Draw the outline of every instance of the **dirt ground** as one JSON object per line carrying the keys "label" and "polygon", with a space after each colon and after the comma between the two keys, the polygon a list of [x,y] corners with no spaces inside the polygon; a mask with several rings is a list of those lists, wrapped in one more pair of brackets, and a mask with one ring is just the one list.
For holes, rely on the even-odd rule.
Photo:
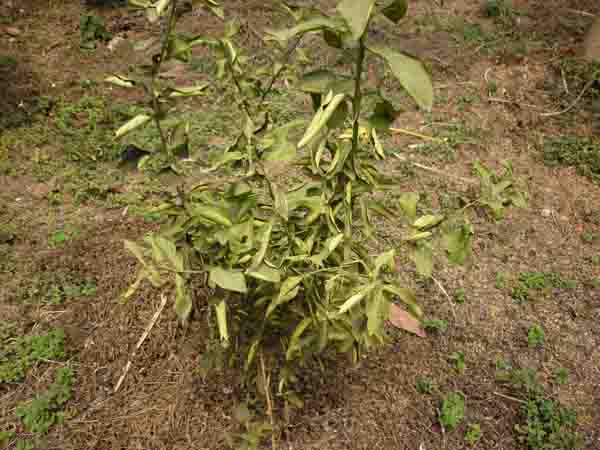
{"label": "dirt ground", "polygon": [[[420,56],[433,75],[436,100],[432,114],[425,114],[408,105],[397,126],[426,134],[450,137],[453,147],[420,151],[416,137],[396,136],[387,143],[415,160],[454,176],[471,177],[471,163],[477,159],[495,168],[510,159],[516,175],[526,181],[531,203],[527,209],[513,209],[498,223],[476,214],[473,262],[463,268],[436,266],[436,279],[451,296],[462,288],[467,301],[456,305],[430,281],[415,285],[426,315],[448,321],[448,330],[422,337],[394,331],[393,344],[352,368],[339,360],[323,375],[306,377],[304,409],[294,414],[280,441],[281,449],[356,450],[523,449],[514,432],[522,404],[495,377],[498,361],[535,369],[551,396],[576,411],[584,450],[600,449],[600,284],[589,281],[600,279],[600,186],[573,167],[545,165],[541,155],[545,144],[555,138],[593,139],[600,131],[598,96],[579,56],[586,29],[600,11],[597,0],[513,0],[511,17],[501,20],[483,16],[480,0],[411,1],[409,16],[400,27],[385,26],[381,34],[388,44]],[[86,129],[90,116],[76,109],[67,116],[68,106],[91,96],[110,106],[134,100],[100,82],[109,72],[125,72],[135,57],[127,43],[153,32],[142,18],[121,7],[99,8],[76,1],[3,0],[0,9],[0,159],[0,225],[7,239],[0,239],[0,322],[11,323],[24,335],[62,326],[67,334],[68,362],[47,361],[32,368],[22,383],[0,384],[0,430],[15,430],[20,438],[29,438],[14,416],[16,405],[42,391],[51,381],[55,367],[67,364],[75,370],[76,380],[64,424],[55,426],[39,445],[39,449],[216,450],[226,448],[224,432],[234,430],[230,412],[237,401],[226,377],[200,377],[198,367],[205,337],[204,321],[194,320],[183,334],[171,308],[166,308],[137,354],[119,392],[112,392],[134,347],[160,303],[160,295],[147,286],[126,305],[117,301],[136,276],[135,260],[123,248],[123,239],[138,239],[157,224],[134,211],[139,204],[159,191],[162,182],[117,169],[109,156],[91,162],[78,157],[91,142],[109,150],[112,144],[92,133],[117,127],[114,117],[104,115],[76,149],[69,140],[82,138],[64,131],[59,122],[69,116],[72,128]],[[258,47],[260,30],[285,16],[256,1],[224,1],[226,13],[250,24],[244,45]],[[510,291],[524,272],[553,272],[576,283],[572,289],[554,288],[525,303],[515,302]],[[79,18],[89,12],[103,17],[110,32],[126,39],[113,53],[104,42],[88,52],[79,48]],[[427,192],[433,207],[444,202],[444,191],[457,196],[466,188],[458,180],[426,172],[407,175],[406,187]],[[466,420],[454,431],[441,430],[438,419],[441,397],[454,390],[466,396]],[[89,280],[96,286],[94,296],[75,296],[57,304],[43,300],[52,286]],[[204,14],[184,19],[183,28],[190,33],[218,33],[223,25],[216,19]],[[541,349],[528,346],[527,331],[533,323],[543,326],[546,341]],[[464,440],[468,422],[480,424],[483,437],[473,446]],[[304,46],[325,61],[335,61],[332,55],[310,38]],[[415,386],[422,377],[433,381],[433,393],[421,394]],[[456,371],[451,354],[463,351],[467,370]],[[568,369],[568,383],[559,384],[552,381],[557,368]],[[394,227],[382,229],[382,243],[394,242]],[[66,230],[68,241],[58,245],[55,230]],[[294,110],[307,112],[306,105],[294,105]],[[201,69],[192,76],[209,78]],[[330,8],[334,2],[323,0],[319,4]]]}

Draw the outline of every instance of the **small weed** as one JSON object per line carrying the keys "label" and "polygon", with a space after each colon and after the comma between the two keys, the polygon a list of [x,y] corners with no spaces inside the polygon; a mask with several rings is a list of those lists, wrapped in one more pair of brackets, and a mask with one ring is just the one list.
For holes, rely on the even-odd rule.
{"label": "small weed", "polygon": [[554,381],[559,385],[565,385],[568,381],[568,379],[569,373],[567,369],[563,367],[559,367],[561,368],[556,369],[554,373]]}
{"label": "small weed", "polygon": [[594,255],[589,258],[590,263],[594,265],[600,265],[600,255]]}
{"label": "small weed", "polygon": [[423,394],[431,394],[433,391],[434,387],[434,383],[430,379],[422,377],[418,377],[416,381],[416,389],[418,393]]}
{"label": "small weed", "polygon": [[71,229],[67,230],[59,230],[53,233],[49,238],[49,247],[58,247],[63,245],[70,240],[78,236],[80,231],[76,229]]}
{"label": "small weed", "polygon": [[493,96],[497,94],[498,90],[498,86],[496,82],[492,80],[489,80],[487,84],[487,88],[488,94],[489,96]]}
{"label": "small weed", "polygon": [[523,303],[531,299],[531,291],[545,291],[551,289],[572,289],[576,287],[576,282],[565,278],[561,275],[553,272],[524,272],[519,275],[518,283],[513,289],[511,293],[512,298],[519,303]]}
{"label": "small weed", "polygon": [[44,335],[30,336],[21,337],[4,345],[0,352],[0,383],[7,382],[15,382],[24,378],[27,370],[38,361],[61,359],[65,357],[64,344],[65,335],[63,329],[56,329]]}
{"label": "small weed", "polygon": [[545,142],[542,149],[542,155],[544,163],[549,166],[559,166],[557,165],[576,167],[578,173],[589,178],[596,183],[600,182],[600,141],[592,138],[572,137],[562,137],[564,138],[552,139]]}
{"label": "small weed", "polygon": [[540,325],[535,324],[530,327],[528,331],[527,339],[529,348],[533,348],[538,347],[543,345],[545,338],[545,333],[543,329]]}
{"label": "small weed", "polygon": [[580,235],[582,242],[589,244],[593,243],[596,241],[600,240],[600,236],[594,233],[587,231],[584,232]]}
{"label": "small weed", "polygon": [[577,417],[575,412],[562,406],[559,402],[548,397],[543,386],[538,382],[536,371],[527,368],[513,370],[510,374],[510,382],[514,389],[524,397],[521,413],[522,423],[515,425],[515,430],[518,435],[518,440],[526,445],[529,450],[577,450],[582,448],[581,438],[576,431],[576,425]]}
{"label": "small weed", "polygon": [[26,430],[33,433],[45,434],[54,424],[61,424],[64,420],[65,414],[62,408],[71,396],[71,390],[73,379],[73,373],[71,369],[67,367],[58,369],[55,381],[44,395],[35,399],[30,402],[19,405],[16,410],[16,414],[21,420]]}
{"label": "small weed", "polygon": [[498,272],[496,275],[495,284],[496,289],[504,289],[506,286],[506,274],[502,272]]}
{"label": "small weed", "polygon": [[464,288],[460,288],[456,290],[454,297],[455,302],[459,304],[464,304],[466,300],[466,295],[465,290]]}
{"label": "small weed", "polygon": [[459,373],[463,373],[466,369],[465,357],[463,352],[459,351],[460,352],[454,352],[450,357],[450,358],[454,363],[455,367]]}
{"label": "small weed", "polygon": [[446,321],[442,319],[425,319],[422,324],[424,328],[425,329],[431,331],[439,332],[444,333],[447,329],[448,325]]}
{"label": "small weed", "polygon": [[15,434],[13,431],[0,431],[0,444],[2,444],[14,438]]}
{"label": "small weed", "polygon": [[464,396],[460,393],[452,392],[443,399],[440,415],[440,424],[447,430],[452,430],[456,428],[464,418],[465,412],[465,401]]}
{"label": "small weed", "polygon": [[18,440],[15,447],[15,450],[31,450],[34,448],[34,444],[32,442],[23,440]]}
{"label": "small weed", "polygon": [[476,444],[481,438],[482,437],[482,433],[480,425],[477,423],[471,423],[468,425],[468,429],[465,435],[465,440],[468,444],[472,446]]}

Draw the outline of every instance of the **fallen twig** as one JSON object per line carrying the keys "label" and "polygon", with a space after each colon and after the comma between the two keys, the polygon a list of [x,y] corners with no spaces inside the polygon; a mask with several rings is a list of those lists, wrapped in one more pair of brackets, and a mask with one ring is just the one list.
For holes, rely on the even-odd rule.
{"label": "fallen twig", "polygon": [[128,372],[132,364],[132,361],[140,347],[147,337],[149,333],[155,324],[163,309],[166,304],[167,300],[167,296],[161,295],[161,304],[144,331],[144,332],[137,343],[129,359],[126,364],[122,374],[117,383],[114,389],[115,394],[118,391]]}
{"label": "fallen twig", "polygon": [[423,170],[427,171],[449,178],[468,184],[479,184],[476,180],[453,175],[445,171],[432,167],[428,166],[415,162],[411,161],[407,158],[403,156],[398,154],[394,154],[394,156],[404,162],[406,162],[414,166]]}
{"label": "fallen twig", "polygon": [[572,109],[578,103],[585,93],[592,85],[596,80],[592,77],[586,84],[576,99],[566,108],[560,111],[541,113],[540,115],[544,117],[548,117],[560,115],[566,113]]}
{"label": "fallen twig", "polygon": [[455,320],[457,319],[456,313],[455,310],[454,305],[451,298],[443,286],[437,279],[432,276],[431,277],[432,281],[433,280],[440,290],[445,296],[446,297],[451,308],[452,313]]}
{"label": "fallen twig", "polygon": [[497,392],[493,392],[494,395],[507,399],[513,401],[523,404],[525,404],[527,403],[523,400],[510,396]]}

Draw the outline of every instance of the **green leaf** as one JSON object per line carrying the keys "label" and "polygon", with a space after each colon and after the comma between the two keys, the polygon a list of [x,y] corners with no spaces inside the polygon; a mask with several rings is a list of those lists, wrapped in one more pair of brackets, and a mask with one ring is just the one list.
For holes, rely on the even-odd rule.
{"label": "green leaf", "polygon": [[412,253],[411,258],[414,262],[416,267],[417,272],[422,276],[426,277],[430,277],[432,273],[433,269],[433,253],[431,245],[427,242],[422,242],[417,244]]}
{"label": "green leaf", "polygon": [[273,206],[275,211],[283,220],[287,222],[289,215],[289,209],[287,196],[285,192],[276,184],[269,181],[269,186],[273,200]]}
{"label": "green leaf", "polygon": [[341,0],[337,7],[337,10],[347,23],[351,31],[354,40],[359,40],[363,35],[369,22],[372,10],[376,0]]}
{"label": "green leaf", "polygon": [[256,279],[273,283],[279,283],[281,275],[280,271],[267,266],[263,264],[256,269],[248,270],[246,272],[247,275]]}
{"label": "green leaf", "polygon": [[342,24],[337,20],[333,18],[320,17],[316,17],[299,23],[294,27],[276,31],[267,29],[265,32],[281,43],[284,43],[288,40],[296,36],[311,32],[319,31],[325,29],[330,29],[334,31],[341,30],[343,29]]}
{"label": "green leaf", "polygon": [[403,237],[403,241],[408,242],[414,242],[422,240],[428,238],[432,236],[432,233],[429,231],[425,231],[423,232],[419,232],[415,233],[408,237],[404,238]]}
{"label": "green leaf", "polygon": [[220,336],[222,344],[226,348],[229,344],[229,338],[227,316],[227,306],[225,300],[221,300],[218,304],[215,305],[215,309],[217,318],[217,322]]}
{"label": "green leaf", "polygon": [[345,94],[336,94],[326,105],[322,105],[318,112],[315,115],[304,135],[298,144],[298,149],[304,146],[308,143],[324,128],[331,117],[345,97]]}
{"label": "green leaf", "polygon": [[132,241],[128,240],[124,240],[124,244],[125,248],[135,256],[139,261],[142,265],[146,266],[146,264],[143,252],[143,248],[136,243]]}
{"label": "green leaf", "polygon": [[340,307],[338,313],[343,314],[362,301],[366,296],[370,294],[373,289],[377,286],[377,283],[371,283],[361,289],[353,295],[346,300]]}
{"label": "green leaf", "polygon": [[184,278],[178,274],[175,274],[176,295],[174,308],[177,316],[181,323],[184,324],[186,323],[188,319],[192,309],[192,300],[186,287]]}
{"label": "green leaf", "polygon": [[391,102],[387,100],[383,99],[375,105],[373,114],[369,117],[368,122],[371,127],[381,131],[387,131],[390,127],[398,115],[402,113],[402,110],[396,110]]}
{"label": "green leaf", "polygon": [[324,244],[319,254],[311,257],[311,260],[315,265],[320,266],[338,246],[342,242],[344,238],[344,233],[340,233],[327,239]]}
{"label": "green leaf", "polygon": [[420,197],[419,193],[415,192],[408,192],[402,194],[398,200],[400,208],[401,208],[411,222],[415,222],[417,210],[417,205]]}
{"label": "green leaf", "polygon": [[262,263],[270,244],[272,229],[273,231],[273,220],[271,220],[266,226],[264,233],[261,238],[261,244],[258,250],[254,255],[252,261],[250,269],[253,270],[257,269]]}
{"label": "green leaf", "polygon": [[316,94],[327,94],[330,90],[335,94],[343,93],[351,96],[354,92],[354,80],[350,77],[337,74],[334,72],[324,69],[319,69],[303,74],[299,81],[298,89],[304,92]]}
{"label": "green leaf", "polygon": [[152,245],[154,258],[156,262],[160,263],[166,260],[170,262],[173,269],[178,272],[183,272],[184,269],[183,264],[183,259],[181,255],[177,254],[176,244],[171,241],[160,236],[153,236],[148,239]]}
{"label": "green leaf", "polygon": [[138,128],[142,126],[151,120],[151,116],[143,114],[139,114],[128,121],[118,129],[115,133],[116,138],[119,138]]}
{"label": "green leaf", "polygon": [[421,63],[417,60],[403,54],[394,51],[386,47],[374,46],[367,46],[369,50],[382,58],[386,61],[395,77],[419,106],[427,111],[431,110],[433,103],[433,87],[429,76]]}
{"label": "green leaf", "polygon": [[414,221],[413,226],[418,229],[423,230],[428,229],[434,227],[443,221],[445,217],[442,215],[426,215],[421,217]]}
{"label": "green leaf", "polygon": [[273,300],[269,306],[266,312],[266,318],[279,306],[291,300],[297,296],[303,276],[292,276],[285,279],[280,288],[278,295]]}
{"label": "green leaf", "polygon": [[464,397],[462,394],[455,392],[450,392],[443,400],[440,415],[440,422],[444,428],[450,431],[457,427],[464,418],[465,414],[465,402]]}
{"label": "green leaf", "polygon": [[381,269],[387,268],[392,269],[394,268],[395,255],[395,251],[396,250],[392,249],[388,251],[380,254],[375,260],[374,277],[376,278],[380,276]]}
{"label": "green leaf", "polygon": [[455,226],[443,232],[443,242],[447,251],[449,261],[454,264],[463,264],[469,256],[471,252],[471,243],[473,232],[472,228],[470,224],[463,224],[460,226]]}
{"label": "green leaf", "polygon": [[247,288],[245,278],[243,273],[239,271],[229,270],[218,267],[214,267],[210,269],[209,278],[209,283],[214,284],[224,289],[231,291],[242,293],[247,293]]}
{"label": "green leaf", "polygon": [[408,7],[407,0],[393,0],[381,10],[382,14],[392,22],[396,23],[406,15]]}
{"label": "green leaf", "polygon": [[196,204],[191,209],[190,214],[193,216],[199,216],[209,220],[220,225],[227,226],[231,226],[233,225],[231,220],[223,209],[211,206],[206,205],[202,205]]}
{"label": "green leaf", "polygon": [[306,329],[312,322],[312,317],[305,317],[299,324],[294,331],[290,339],[290,341],[286,355],[286,360],[291,360],[293,356],[295,351],[297,350],[300,337]]}
{"label": "green leaf", "polygon": [[367,328],[369,335],[380,335],[383,327],[384,321],[389,317],[390,311],[390,302],[379,290],[377,293],[371,296],[367,302],[366,312],[367,318]]}

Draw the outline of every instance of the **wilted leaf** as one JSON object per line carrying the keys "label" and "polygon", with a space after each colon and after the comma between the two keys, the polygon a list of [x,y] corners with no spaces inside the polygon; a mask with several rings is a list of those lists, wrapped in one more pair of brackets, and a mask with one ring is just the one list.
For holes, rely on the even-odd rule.
{"label": "wilted leaf", "polygon": [[301,140],[298,144],[298,149],[304,146],[308,143],[325,127],[337,108],[344,99],[345,95],[343,94],[337,94],[326,104],[325,108],[321,107],[314,117]]}
{"label": "wilted leaf", "polygon": [[421,308],[417,305],[415,293],[412,290],[391,284],[387,284],[383,286],[383,290],[398,297],[408,308],[409,312],[416,318],[420,318],[423,314]]}
{"label": "wilted leaf", "polygon": [[214,222],[220,225],[227,226],[233,226],[231,219],[229,218],[224,210],[216,207],[205,205],[195,204],[191,209],[191,214],[194,216],[199,216]]}
{"label": "wilted leaf", "polygon": [[135,85],[135,81],[127,78],[116,75],[117,76],[111,76],[105,79],[105,82],[107,82],[118,86],[127,88],[134,87]]}
{"label": "wilted leaf", "polygon": [[374,277],[378,277],[382,268],[393,268],[394,266],[395,250],[393,249],[376,256],[375,262]]}
{"label": "wilted leaf", "polygon": [[310,32],[326,29],[336,30],[343,29],[339,21],[332,18],[316,17],[299,23],[294,27],[281,30],[265,30],[266,33],[282,43],[284,43],[292,37]]}
{"label": "wilted leaf", "polygon": [[142,126],[151,120],[151,116],[143,114],[139,114],[128,121],[118,129],[115,133],[116,138],[119,138],[132,131]]}
{"label": "wilted leaf", "polygon": [[426,337],[426,333],[422,327],[420,321],[412,315],[398,306],[392,303],[389,308],[389,322],[395,327],[409,332],[415,334],[420,337]]}
{"label": "wilted leaf", "polygon": [[422,230],[434,227],[443,221],[445,217],[442,215],[426,215],[419,218],[413,223],[413,227],[417,228]]}
{"label": "wilted leaf", "polygon": [[376,287],[377,283],[371,283],[361,289],[356,293],[347,299],[340,307],[338,313],[343,314],[356,305],[368,295],[370,294],[372,290]]}
{"label": "wilted leaf", "polygon": [[433,102],[433,87],[429,76],[420,62],[410,57],[392,50],[386,47],[372,46],[368,46],[369,50],[384,59],[399,82],[420,107],[430,112]]}
{"label": "wilted leaf", "polygon": [[266,318],[279,306],[291,300],[297,296],[303,276],[299,275],[300,276],[292,276],[285,279],[280,288],[278,295],[273,300],[269,306],[266,312]]}
{"label": "wilted leaf", "polygon": [[367,302],[366,310],[367,320],[367,327],[369,335],[379,335],[382,329],[385,320],[389,317],[390,311],[389,309],[391,304],[387,298],[379,291],[375,295],[371,295]]}
{"label": "wilted leaf", "polygon": [[301,336],[309,325],[313,322],[311,317],[305,317],[299,324],[294,331],[290,339],[290,342],[286,354],[286,358],[288,361],[292,359],[294,353],[298,347],[299,340]]}
{"label": "wilted leaf", "polygon": [[247,288],[245,278],[243,273],[239,271],[227,270],[220,267],[214,267],[210,269],[209,278],[209,282],[213,283],[222,288],[228,290],[241,293],[247,293]]}
{"label": "wilted leaf", "polygon": [[443,241],[447,251],[449,262],[456,264],[463,264],[471,253],[471,243],[473,232],[472,227],[468,224],[463,224],[460,226],[456,226],[444,231],[443,236]]}

